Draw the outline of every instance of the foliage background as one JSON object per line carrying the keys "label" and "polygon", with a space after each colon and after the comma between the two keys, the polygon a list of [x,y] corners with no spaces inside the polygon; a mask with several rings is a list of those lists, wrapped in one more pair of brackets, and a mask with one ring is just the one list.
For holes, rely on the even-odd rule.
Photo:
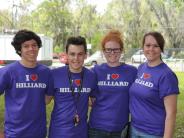
{"label": "foliage background", "polygon": [[[72,35],[81,35],[86,37],[88,43],[92,44],[92,49],[90,52],[92,53],[98,49],[100,49],[100,41],[105,33],[111,29],[118,29],[123,33],[125,44],[128,49],[135,48],[140,48],[142,38],[145,33],[149,31],[158,31],[162,33],[166,39],[166,47],[173,48],[184,48],[184,41],[182,41],[184,37],[184,0],[116,0],[112,0],[108,3],[107,8],[103,13],[99,13],[96,9],[96,6],[88,3],[87,0],[44,0],[33,10],[30,8],[33,3],[32,0],[19,0],[19,3],[12,3],[12,8],[4,10],[0,10],[0,29],[2,33],[7,29],[14,29],[16,30],[24,28],[30,29],[38,33],[50,36],[54,39],[54,47],[60,47],[59,51],[63,51],[64,45],[67,38]],[[56,48],[56,52],[58,52],[58,48]]]}

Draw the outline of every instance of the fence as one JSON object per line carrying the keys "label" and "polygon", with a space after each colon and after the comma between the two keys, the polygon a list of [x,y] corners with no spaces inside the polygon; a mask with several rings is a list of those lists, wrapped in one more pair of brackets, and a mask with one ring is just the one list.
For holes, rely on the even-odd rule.
{"label": "fence", "polygon": [[[184,48],[172,48],[168,49],[165,49],[163,54],[162,57],[163,60],[173,71],[184,72]],[[139,66],[140,64],[141,63],[145,61],[146,59],[143,53],[140,49],[129,49],[128,51],[128,48],[125,52],[124,57],[123,57],[125,62],[129,64],[131,64],[135,66]]]}

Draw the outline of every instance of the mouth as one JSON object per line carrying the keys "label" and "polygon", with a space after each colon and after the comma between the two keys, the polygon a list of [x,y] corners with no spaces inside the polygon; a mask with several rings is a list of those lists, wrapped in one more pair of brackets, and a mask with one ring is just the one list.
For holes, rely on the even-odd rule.
{"label": "mouth", "polygon": [[27,54],[30,56],[36,56],[36,54]]}
{"label": "mouth", "polygon": [[31,51],[26,54],[30,55],[37,55],[37,52],[33,51]]}
{"label": "mouth", "polygon": [[79,63],[81,62],[72,62],[72,64],[77,65],[81,64]]}
{"label": "mouth", "polygon": [[155,55],[153,54],[147,53],[149,54],[146,55],[151,56]]}

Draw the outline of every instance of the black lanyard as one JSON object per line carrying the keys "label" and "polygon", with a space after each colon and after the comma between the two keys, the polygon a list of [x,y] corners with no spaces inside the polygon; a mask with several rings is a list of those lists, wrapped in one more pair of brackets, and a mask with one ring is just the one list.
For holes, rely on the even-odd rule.
{"label": "black lanyard", "polygon": [[80,122],[80,116],[78,112],[78,104],[80,96],[80,95],[82,88],[83,82],[84,72],[83,67],[81,72],[80,75],[80,83],[78,87],[77,86],[77,91],[75,96],[75,89],[73,85],[74,85],[72,80],[72,76],[71,76],[72,74],[69,69],[69,65],[68,67],[68,74],[70,89],[72,93],[73,101],[74,99],[75,111],[73,120],[74,126],[78,126],[78,125]]}
{"label": "black lanyard", "polygon": [[80,82],[80,86],[79,84],[78,89],[77,96],[75,96],[75,94],[74,90],[75,90],[73,86],[73,83],[70,70],[69,71],[69,66],[68,69],[68,75],[70,87],[71,93],[72,91],[72,96],[73,96],[76,107],[76,111],[77,109],[77,105],[80,95],[80,94],[82,90],[83,80],[84,72],[82,68],[82,72],[80,74],[80,79],[81,77]]}

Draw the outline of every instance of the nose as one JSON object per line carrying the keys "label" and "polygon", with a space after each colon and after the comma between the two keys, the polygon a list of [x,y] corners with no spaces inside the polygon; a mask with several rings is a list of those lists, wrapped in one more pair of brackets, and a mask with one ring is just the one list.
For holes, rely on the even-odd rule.
{"label": "nose", "polygon": [[76,60],[77,60],[79,56],[76,54],[75,54],[73,58]]}
{"label": "nose", "polygon": [[29,50],[33,50],[34,49],[31,45],[29,48]]}
{"label": "nose", "polygon": [[113,49],[111,50],[111,54],[114,54],[115,53]]}
{"label": "nose", "polygon": [[35,50],[37,48],[35,46],[31,45],[29,46],[29,50]]}
{"label": "nose", "polygon": [[149,48],[150,51],[154,50],[154,46],[152,44]]}

